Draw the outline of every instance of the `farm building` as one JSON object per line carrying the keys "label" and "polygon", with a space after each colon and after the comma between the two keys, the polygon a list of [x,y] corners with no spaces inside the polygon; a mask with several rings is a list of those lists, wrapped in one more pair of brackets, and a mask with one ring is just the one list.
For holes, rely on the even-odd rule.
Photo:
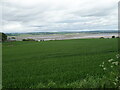
{"label": "farm building", "polygon": [[36,41],[39,41],[37,42],[43,41],[47,41],[54,40],[56,39],[41,39]]}

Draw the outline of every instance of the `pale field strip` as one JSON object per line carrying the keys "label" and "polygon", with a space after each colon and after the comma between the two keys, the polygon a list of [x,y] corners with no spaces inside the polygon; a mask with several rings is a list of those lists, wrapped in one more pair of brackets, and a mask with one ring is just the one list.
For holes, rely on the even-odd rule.
{"label": "pale field strip", "polygon": [[43,35],[32,35],[26,34],[28,35],[23,35],[17,36],[15,37],[17,41],[22,41],[22,39],[26,39],[30,38],[28,39],[42,40],[48,41],[49,40],[60,40],[73,39],[79,39],[92,38],[101,38],[102,37],[107,38],[111,38],[112,36],[116,36],[117,38],[118,34],[116,33],[107,33],[93,34],[89,33],[91,34],[87,33],[77,33],[73,34],[57,34]]}

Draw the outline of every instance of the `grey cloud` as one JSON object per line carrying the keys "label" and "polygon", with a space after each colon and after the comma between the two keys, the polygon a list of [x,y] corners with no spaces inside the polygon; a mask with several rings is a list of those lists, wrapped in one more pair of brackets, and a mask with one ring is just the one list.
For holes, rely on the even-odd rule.
{"label": "grey cloud", "polygon": [[111,14],[111,12],[117,9],[117,3],[114,5],[112,5],[108,7],[102,6],[96,6],[98,7],[84,9],[79,11],[80,10],[73,12],[73,14],[83,17],[88,17],[92,16],[97,17],[101,17],[106,16]]}
{"label": "grey cloud", "polygon": [[[111,29],[109,28],[116,29],[117,27],[117,14],[117,4],[114,0],[110,0],[110,2],[114,2],[113,4],[111,3],[109,4],[111,5],[103,5],[98,3],[96,4],[86,4],[81,2],[84,2],[84,1],[78,0],[75,2],[72,1],[74,0],[66,0],[64,3],[63,0],[57,0],[60,2],[58,2],[55,0],[51,0],[51,2],[46,2],[49,0],[42,0],[38,1],[34,0],[29,0],[31,5],[27,5],[30,3],[25,3],[21,0],[22,1],[20,4],[15,0],[16,2],[9,0],[4,0],[2,5],[3,7],[3,21],[5,28],[4,32],[12,32],[17,31],[21,32],[32,31],[52,31],[73,30],[98,29]],[[96,0],[92,0],[90,1],[97,2]],[[105,0],[102,0],[98,2],[102,2]],[[90,0],[85,0],[85,3],[86,2]]]}

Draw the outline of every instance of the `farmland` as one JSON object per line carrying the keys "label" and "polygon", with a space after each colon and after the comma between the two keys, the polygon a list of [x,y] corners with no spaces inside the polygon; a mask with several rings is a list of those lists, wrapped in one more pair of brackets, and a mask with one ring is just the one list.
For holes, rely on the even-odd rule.
{"label": "farmland", "polygon": [[116,36],[117,38],[118,34],[119,33],[105,33],[93,32],[95,33],[91,32],[85,32],[87,33],[83,32],[69,32],[67,33],[63,32],[59,33],[61,32],[55,33],[49,33],[45,32],[47,33],[43,32],[45,33],[23,33],[19,34],[21,33],[13,34],[8,34],[8,38],[15,37],[16,40],[18,41],[22,41],[23,39],[27,39],[42,40],[62,40],[75,39],[79,39],[94,38],[98,38],[102,37],[107,38],[111,38],[112,36]]}
{"label": "farmland", "polygon": [[[57,87],[66,87],[80,87],[78,84],[85,79],[85,78],[90,77],[89,81],[89,85],[83,86],[86,87],[100,87],[102,86],[95,81],[99,81],[97,79],[103,76],[104,74],[103,70],[99,66],[103,61],[106,62],[110,59],[112,58],[114,59],[116,54],[118,53],[117,39],[75,39],[73,40],[65,40],[45,41],[41,42],[29,41],[25,41],[7,42],[3,43],[3,88],[42,88],[46,87],[47,88],[52,87],[56,88]],[[97,80],[93,81],[92,85],[90,85],[91,83],[90,79]],[[101,82],[105,84],[105,81]],[[105,87],[110,87],[109,85]]]}

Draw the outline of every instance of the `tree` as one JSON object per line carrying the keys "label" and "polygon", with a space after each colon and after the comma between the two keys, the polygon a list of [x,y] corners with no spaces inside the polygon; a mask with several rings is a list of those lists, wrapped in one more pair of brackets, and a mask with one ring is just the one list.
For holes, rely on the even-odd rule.
{"label": "tree", "polygon": [[17,39],[15,37],[11,37],[11,39]]}
{"label": "tree", "polygon": [[7,35],[3,33],[2,34],[2,41],[6,41],[7,39]]}
{"label": "tree", "polygon": [[115,38],[115,36],[112,36],[112,38]]}

